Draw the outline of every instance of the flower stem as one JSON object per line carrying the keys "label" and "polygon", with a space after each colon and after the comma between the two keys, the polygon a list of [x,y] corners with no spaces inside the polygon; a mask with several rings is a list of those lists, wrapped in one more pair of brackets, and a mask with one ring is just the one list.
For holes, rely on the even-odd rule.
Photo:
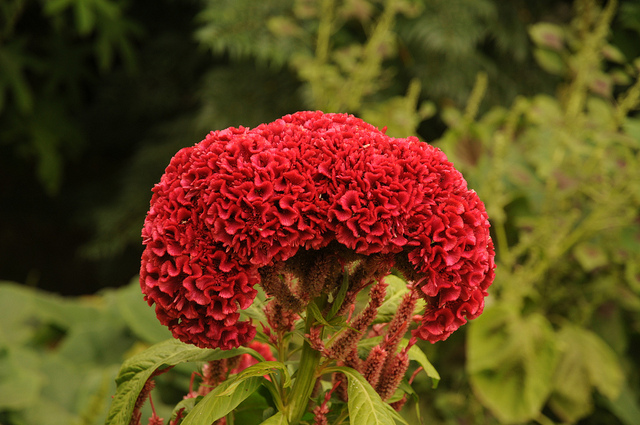
{"label": "flower stem", "polygon": [[[290,399],[288,405],[288,420],[290,425],[297,425],[307,410],[310,398],[317,378],[316,373],[321,357],[321,353],[313,349],[306,339],[303,344],[298,370],[296,376],[290,395]],[[305,334],[309,333],[311,328],[315,322],[315,318],[308,307],[307,312],[305,328]],[[326,299],[322,298],[315,301],[321,311]]]}

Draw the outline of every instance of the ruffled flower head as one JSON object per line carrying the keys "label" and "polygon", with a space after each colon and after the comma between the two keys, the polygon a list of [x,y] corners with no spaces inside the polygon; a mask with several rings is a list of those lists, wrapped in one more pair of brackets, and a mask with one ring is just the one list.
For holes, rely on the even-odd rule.
{"label": "ruffled flower head", "polygon": [[318,250],[335,243],[361,256],[385,255],[388,270],[395,263],[428,303],[414,336],[433,342],[447,338],[456,329],[482,312],[486,291],[494,276],[494,249],[489,233],[489,222],[482,202],[440,150],[415,138],[395,139],[352,115],[299,112],[252,129],[234,128],[212,132],[200,143],[177,152],[154,190],[142,234],[145,248],[142,258],[141,286],[149,305],[154,304],[158,318],[178,339],[203,347],[228,349],[249,343],[256,333],[250,322],[239,320],[239,310],[249,307],[256,295],[255,285],[261,281],[260,269],[288,261],[300,251]]}

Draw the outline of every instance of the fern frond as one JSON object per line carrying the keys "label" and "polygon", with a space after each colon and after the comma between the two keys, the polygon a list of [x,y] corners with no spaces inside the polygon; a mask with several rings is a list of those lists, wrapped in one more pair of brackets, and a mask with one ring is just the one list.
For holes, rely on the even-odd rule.
{"label": "fern frond", "polygon": [[287,63],[293,53],[308,48],[309,40],[304,40],[305,32],[298,28],[293,16],[294,0],[207,0],[204,8],[197,18],[202,25],[195,33],[196,39],[217,54],[227,53],[234,59],[254,58],[274,65],[281,66]]}

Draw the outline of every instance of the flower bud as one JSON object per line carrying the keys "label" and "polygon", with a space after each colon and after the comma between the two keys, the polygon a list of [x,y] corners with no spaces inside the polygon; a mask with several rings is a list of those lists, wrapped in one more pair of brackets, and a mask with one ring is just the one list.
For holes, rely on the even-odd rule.
{"label": "flower bud", "polygon": [[406,351],[402,351],[392,359],[384,369],[377,386],[375,387],[382,400],[386,400],[392,396],[398,387],[404,376],[409,364],[409,359]]}

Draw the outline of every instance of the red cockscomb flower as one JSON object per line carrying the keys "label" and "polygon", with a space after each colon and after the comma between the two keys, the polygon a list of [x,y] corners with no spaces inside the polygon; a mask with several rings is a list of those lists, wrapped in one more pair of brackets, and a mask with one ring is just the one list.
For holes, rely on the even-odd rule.
{"label": "red cockscomb flower", "polygon": [[145,250],[142,258],[141,287],[149,304],[155,303],[157,316],[179,339],[204,347],[230,348],[249,343],[256,331],[250,323],[239,321],[238,309],[245,309],[255,298],[254,285],[260,281],[259,269],[292,258],[298,251],[319,249],[334,241],[362,255],[394,254],[415,282],[415,288],[429,303],[415,335],[431,342],[444,339],[467,320],[481,314],[487,289],[493,279],[494,255],[486,212],[476,193],[468,189],[465,181],[441,151],[415,138],[394,139],[356,117],[344,114],[325,114],[318,112],[299,112],[254,129],[234,128],[213,132],[197,145],[181,150],[172,160],[154,192],[143,232]]}

